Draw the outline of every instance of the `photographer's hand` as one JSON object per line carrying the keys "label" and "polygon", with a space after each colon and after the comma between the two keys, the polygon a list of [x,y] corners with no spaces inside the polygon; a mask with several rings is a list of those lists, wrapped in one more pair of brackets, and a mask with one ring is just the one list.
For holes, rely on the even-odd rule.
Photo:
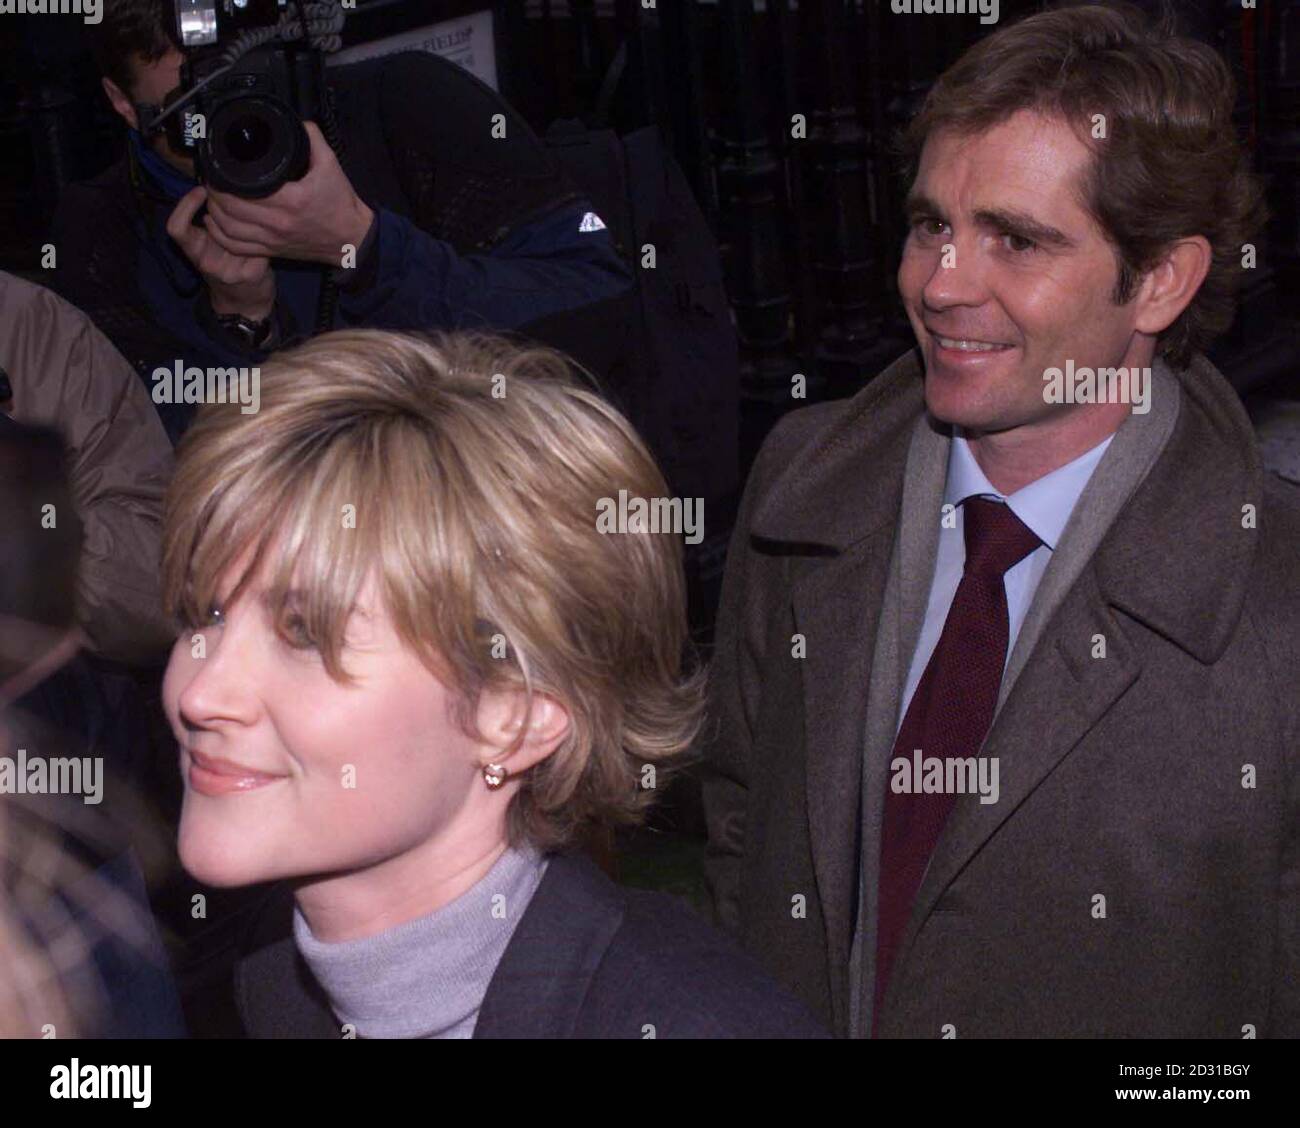
{"label": "photographer's hand", "polygon": [[[180,200],[166,223],[166,230],[205,280],[212,309],[217,315],[239,314],[253,321],[260,321],[268,317],[274,307],[276,294],[275,276],[265,255],[248,255],[228,250],[214,234],[215,223],[211,214],[211,202],[207,188],[196,187]],[[209,214],[204,221],[206,230],[192,225],[192,219],[206,199],[209,203]]]}
{"label": "photographer's hand", "polygon": [[305,122],[312,149],[309,170],[301,180],[288,182],[271,196],[255,201],[215,191],[209,193],[210,234],[224,249],[235,255],[276,257],[318,262],[338,268],[342,265],[345,246],[361,247],[375,214],[356,193],[335,154],[314,122]]}

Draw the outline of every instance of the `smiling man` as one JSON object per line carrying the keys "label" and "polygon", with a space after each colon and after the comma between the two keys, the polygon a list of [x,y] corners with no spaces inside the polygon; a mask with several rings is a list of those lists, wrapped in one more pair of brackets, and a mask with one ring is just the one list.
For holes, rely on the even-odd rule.
{"label": "smiling man", "polygon": [[[1300,1034],[1300,800],[1298,494],[1263,471],[1247,414],[1202,350],[1230,321],[1243,248],[1262,222],[1260,192],[1232,129],[1233,83],[1219,56],[1128,9],[1088,6],[1040,14],[985,38],[940,78],[903,138],[910,227],[897,284],[919,344],[851,399],[793,413],[772,433],[753,470],[728,562],[713,679],[714,730],[708,750],[709,877],[718,917],[839,1032],[862,1036],[1272,1036]],[[996,801],[954,781],[998,776]],[[1097,377],[1059,395],[1061,372]]]}
{"label": "smiling man", "polygon": [[937,128],[925,147],[906,211],[911,229],[899,274],[899,288],[924,358],[926,406],[935,419],[961,428],[969,451],[991,482],[1008,495],[1090,451],[1116,431],[1133,406],[1125,401],[1070,409],[1047,402],[1044,375],[1058,364],[1145,369],[1152,363],[1157,337],[1188,305],[1209,269],[1213,253],[1204,234],[1181,238],[1169,248],[1168,260],[1144,279],[1141,290],[1122,306],[1115,302],[1117,259],[1104,230],[1077,198],[1093,160],[1087,146],[1064,121],[1025,108],[975,138]]}

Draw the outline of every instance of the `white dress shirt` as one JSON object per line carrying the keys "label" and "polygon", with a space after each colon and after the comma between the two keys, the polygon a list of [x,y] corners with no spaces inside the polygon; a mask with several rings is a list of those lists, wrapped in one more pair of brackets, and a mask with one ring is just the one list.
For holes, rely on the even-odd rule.
{"label": "white dress shirt", "polygon": [[964,512],[960,504],[971,496],[983,496],[1008,504],[1014,513],[1043,543],[1003,575],[1008,608],[1009,640],[1004,665],[1012,650],[1041,578],[1079,498],[1110,443],[1113,435],[1083,454],[1010,495],[1002,494],[988,481],[958,427],[950,445],[944,504],[954,506],[953,527],[941,526],[934,574],[932,579],[924,622],[909,670],[896,721],[895,733],[900,729],[912,697],[940,637],[963,572],[965,559]]}

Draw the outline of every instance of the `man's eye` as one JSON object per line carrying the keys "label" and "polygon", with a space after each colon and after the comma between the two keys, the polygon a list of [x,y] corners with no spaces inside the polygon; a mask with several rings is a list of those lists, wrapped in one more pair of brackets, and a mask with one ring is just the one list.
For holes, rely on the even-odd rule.
{"label": "man's eye", "polygon": [[[932,217],[919,217],[913,221],[912,226],[916,229],[923,235],[939,235],[944,225],[942,220]],[[937,225],[938,230],[932,230],[927,228],[931,224]]]}
{"label": "man's eye", "polygon": [[[1014,233],[1007,232],[1002,235],[1003,239],[1011,242],[1006,248],[1016,254],[1025,254],[1037,248],[1037,244],[1033,240]],[[1018,246],[1014,244],[1023,244]]]}

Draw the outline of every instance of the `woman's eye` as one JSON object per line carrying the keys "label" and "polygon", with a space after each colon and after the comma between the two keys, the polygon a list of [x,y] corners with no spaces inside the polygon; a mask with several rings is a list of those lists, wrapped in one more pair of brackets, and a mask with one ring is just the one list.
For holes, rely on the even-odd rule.
{"label": "woman's eye", "polygon": [[290,615],[283,620],[282,627],[282,633],[289,645],[297,649],[312,649],[317,644],[307,630],[305,622],[298,615]]}

